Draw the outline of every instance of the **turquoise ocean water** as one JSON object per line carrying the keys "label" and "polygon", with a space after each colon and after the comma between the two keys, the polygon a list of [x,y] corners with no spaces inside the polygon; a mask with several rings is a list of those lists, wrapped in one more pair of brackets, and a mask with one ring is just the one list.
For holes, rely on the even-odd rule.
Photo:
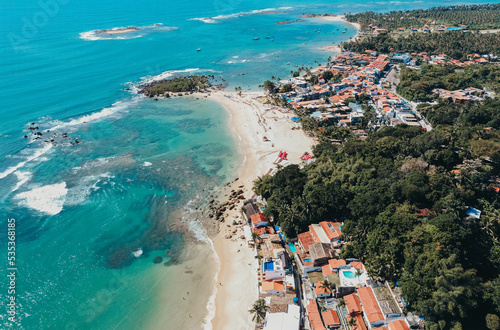
{"label": "turquoise ocean water", "polygon": [[[189,262],[193,245],[205,244],[208,252],[211,246],[203,237],[203,231],[190,213],[202,204],[214,188],[233,178],[239,159],[237,145],[227,125],[227,114],[217,103],[198,99],[145,100],[122,88],[160,74],[167,76],[184,72],[213,74],[226,80],[231,91],[236,86],[254,90],[271,76],[286,78],[295,67],[323,61],[330,55],[320,50],[322,46],[347,40],[356,33],[351,26],[341,23],[328,23],[317,20],[278,25],[278,21],[299,19],[302,13],[341,13],[350,11],[408,9],[458,3],[454,1],[335,1],[313,4],[300,0],[283,1],[229,0],[172,2],[168,1],[42,1],[28,0],[15,3],[3,1],[0,13],[0,73],[0,210],[0,259],[5,261],[0,268],[0,328],[47,329],[128,329],[161,328],[150,319],[172,318],[172,329],[182,328],[185,308],[175,303],[178,292],[172,289],[172,295],[164,294],[181,277],[175,267]],[[17,324],[11,324],[6,316],[7,292],[7,218],[16,218],[17,254]],[[204,307],[199,309],[200,328],[209,327],[210,313],[209,294],[196,289],[197,284],[213,279],[213,269],[201,264],[194,277],[183,282],[186,291],[199,292],[198,303]],[[141,31],[102,40],[91,31],[131,25],[141,27]],[[43,135],[36,140],[28,128],[33,121]],[[155,256],[163,256],[162,264],[152,264]],[[188,231],[175,224],[182,218]]]}

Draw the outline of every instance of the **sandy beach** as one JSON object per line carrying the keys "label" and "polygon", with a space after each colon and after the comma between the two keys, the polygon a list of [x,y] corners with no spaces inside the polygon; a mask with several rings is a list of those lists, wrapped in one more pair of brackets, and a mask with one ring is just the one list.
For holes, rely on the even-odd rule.
{"label": "sandy beach", "polygon": [[344,15],[332,15],[330,16],[316,16],[315,18],[321,19],[326,21],[335,22],[343,22],[347,24],[351,25],[357,29],[358,31],[361,29],[361,25],[358,23],[349,22],[346,20]]}
{"label": "sandy beach", "polygon": [[[361,26],[359,23],[355,23],[349,22],[346,20],[344,15],[333,15],[329,16],[315,16],[314,18],[320,19],[324,21],[333,22],[343,22],[352,26],[356,28],[357,32],[355,36],[354,35],[353,40],[357,40],[359,38],[360,34]],[[324,51],[331,52],[338,54],[342,52],[340,45],[338,45],[332,44],[334,45],[330,45],[319,48]]]}
{"label": "sandy beach", "polygon": [[[290,124],[293,113],[281,113],[278,108],[262,104],[256,99],[262,92],[244,93],[240,96],[234,92],[213,92],[208,98],[221,104],[230,113],[230,125],[239,140],[238,148],[242,154],[243,159],[237,174],[239,178],[229,189],[233,189],[243,185],[246,199],[255,197],[251,189],[253,185],[253,180],[269,171],[280,150],[287,151],[291,162],[300,164],[300,157],[305,152],[311,152],[314,141],[301,130],[292,130]],[[213,329],[255,329],[251,314],[247,312],[258,298],[258,280],[257,273],[258,263],[253,249],[249,248],[245,240],[238,238],[244,233],[240,227],[232,240],[224,237],[233,232],[236,227],[229,224],[235,219],[241,219],[240,207],[236,207],[226,218],[226,222],[221,224],[220,231],[214,239],[215,248],[220,260],[220,270],[218,276],[217,293],[215,302],[216,308],[216,314],[212,321]],[[269,141],[263,142],[264,135]]]}

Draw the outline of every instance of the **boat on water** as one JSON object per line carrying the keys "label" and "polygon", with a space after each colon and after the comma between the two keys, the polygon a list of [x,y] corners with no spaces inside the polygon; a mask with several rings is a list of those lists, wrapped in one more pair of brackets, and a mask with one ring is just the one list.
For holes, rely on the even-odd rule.
{"label": "boat on water", "polygon": [[267,36],[266,35],[266,39],[269,39],[271,37]]}
{"label": "boat on water", "polygon": [[254,40],[259,40],[260,38],[259,37],[255,37],[255,38],[252,39]]}
{"label": "boat on water", "polygon": [[201,48],[198,48],[197,50],[198,52],[201,51]]}

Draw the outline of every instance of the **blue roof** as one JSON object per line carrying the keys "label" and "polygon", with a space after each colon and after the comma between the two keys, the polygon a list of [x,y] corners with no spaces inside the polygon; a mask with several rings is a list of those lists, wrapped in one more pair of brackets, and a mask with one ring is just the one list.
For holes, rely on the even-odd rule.
{"label": "blue roof", "polygon": [[321,115],[321,111],[316,111],[309,116],[312,118],[319,118]]}
{"label": "blue roof", "polygon": [[481,211],[472,207],[468,207],[467,211],[466,212],[467,215],[473,217],[477,219],[479,219],[481,214]]}

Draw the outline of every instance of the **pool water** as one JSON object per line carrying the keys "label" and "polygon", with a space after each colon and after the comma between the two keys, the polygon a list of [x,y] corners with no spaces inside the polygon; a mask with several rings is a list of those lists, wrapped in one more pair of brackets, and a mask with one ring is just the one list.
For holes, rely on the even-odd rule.
{"label": "pool water", "polygon": [[344,271],[343,274],[346,278],[352,279],[356,278],[356,276],[354,272],[350,271]]}
{"label": "pool water", "polygon": [[294,244],[290,244],[292,243],[288,244],[289,247],[291,252],[293,253],[297,252],[296,247],[295,248]]}
{"label": "pool water", "polygon": [[272,262],[265,262],[264,265],[264,270],[266,271],[270,271],[274,270],[274,263]]}
{"label": "pool water", "polygon": [[305,258],[307,259],[302,259],[303,262],[310,262],[313,260],[310,258]]}

